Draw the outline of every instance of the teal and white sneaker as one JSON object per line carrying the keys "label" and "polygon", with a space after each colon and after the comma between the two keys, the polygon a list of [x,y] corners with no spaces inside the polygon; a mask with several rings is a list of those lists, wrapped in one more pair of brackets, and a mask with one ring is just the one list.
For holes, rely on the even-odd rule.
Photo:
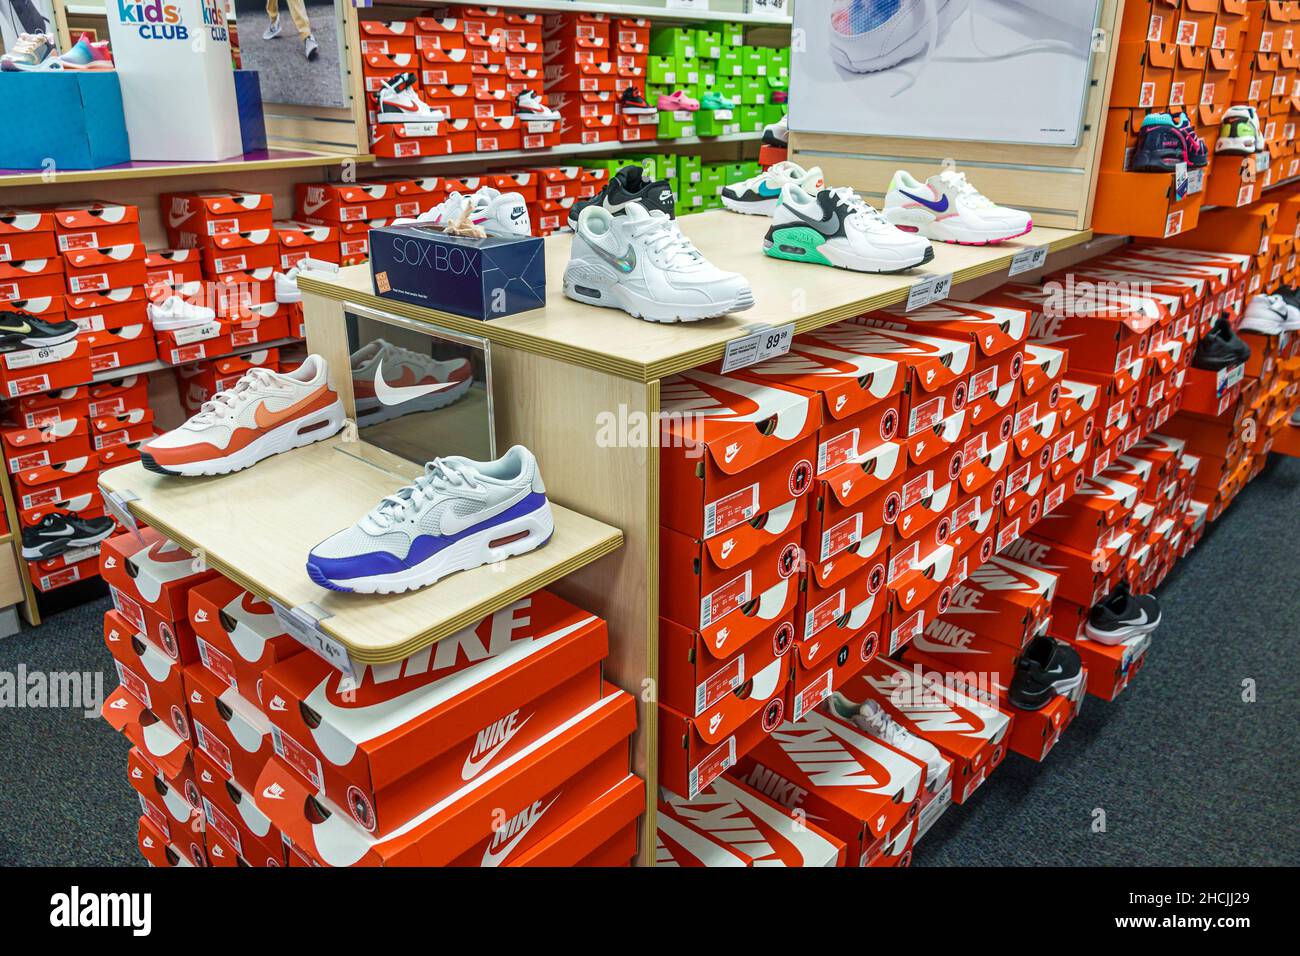
{"label": "teal and white sneaker", "polygon": [[819,167],[805,170],[793,161],[783,161],[772,166],[755,177],[724,187],[721,192],[721,199],[726,209],[743,214],[772,216],[775,211],[784,187],[795,183],[814,195],[825,186],[823,175]]}

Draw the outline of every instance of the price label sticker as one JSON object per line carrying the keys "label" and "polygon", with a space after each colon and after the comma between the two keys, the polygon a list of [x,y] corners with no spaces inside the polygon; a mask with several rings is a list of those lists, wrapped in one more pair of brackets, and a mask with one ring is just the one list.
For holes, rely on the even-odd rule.
{"label": "price label sticker", "polygon": [[1013,257],[1009,270],[1009,278],[1041,268],[1045,265],[1049,249],[1046,244],[1022,250]]}
{"label": "price label sticker", "polygon": [[301,608],[288,608],[274,598],[268,598],[279,624],[296,640],[355,682],[355,671],[347,647],[321,630],[317,618]]}
{"label": "price label sticker", "polygon": [[138,523],[129,510],[128,502],[132,500],[139,500],[137,495],[132,491],[117,492],[103,489],[101,485],[102,497],[105,506],[116,520],[127,529],[138,539],[142,540]]}
{"label": "price label sticker", "polygon": [[953,273],[939,275],[927,276],[917,281],[910,289],[906,307],[906,311],[911,311],[945,299],[951,294],[953,279]]}
{"label": "price label sticker", "polygon": [[795,327],[793,322],[781,326],[763,329],[727,342],[722,368],[723,374],[758,363],[766,359],[783,355],[789,352],[792,342]]}

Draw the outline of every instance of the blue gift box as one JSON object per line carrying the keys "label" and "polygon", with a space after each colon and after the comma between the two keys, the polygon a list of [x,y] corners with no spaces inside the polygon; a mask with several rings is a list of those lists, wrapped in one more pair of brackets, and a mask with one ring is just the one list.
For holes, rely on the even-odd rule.
{"label": "blue gift box", "polygon": [[256,70],[234,70],[234,77],[243,152],[247,154],[253,152],[261,152],[267,150],[267,137],[259,75]]}
{"label": "blue gift box", "polygon": [[475,239],[453,236],[420,225],[376,227],[369,234],[372,281],[377,295],[485,321],[542,307],[545,303],[545,261],[543,240],[533,237]]}
{"label": "blue gift box", "polygon": [[52,71],[47,73],[0,72],[0,129],[5,130],[0,142],[0,167],[16,169],[43,169],[57,173],[61,169],[93,169],[129,162],[131,157],[118,77],[115,71]]}

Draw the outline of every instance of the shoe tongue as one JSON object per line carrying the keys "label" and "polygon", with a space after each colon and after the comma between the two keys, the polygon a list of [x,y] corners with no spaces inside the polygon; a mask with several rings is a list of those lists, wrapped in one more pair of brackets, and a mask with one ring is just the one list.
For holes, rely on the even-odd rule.
{"label": "shoe tongue", "polygon": [[650,213],[639,202],[629,202],[623,209],[624,214],[629,221],[636,223],[642,222],[651,219]]}

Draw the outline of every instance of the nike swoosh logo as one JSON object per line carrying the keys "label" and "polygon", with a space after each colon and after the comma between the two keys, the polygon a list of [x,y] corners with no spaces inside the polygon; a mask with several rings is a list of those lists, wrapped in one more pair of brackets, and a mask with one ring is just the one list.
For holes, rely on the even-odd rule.
{"label": "nike swoosh logo", "polygon": [[489,847],[484,853],[481,865],[485,867],[495,867],[505,860],[544,815],[559,798],[559,794],[548,804],[531,817],[526,826],[499,850],[494,851]]}
{"label": "nike swoosh logo", "polygon": [[811,226],[823,235],[829,238],[833,237],[841,230],[841,219],[838,211],[834,212],[828,220],[824,221],[811,218],[791,208],[789,209],[798,219]]}
{"label": "nike swoosh logo", "polygon": [[463,532],[501,514],[517,504],[530,494],[532,485],[525,487],[508,499],[469,515],[459,516],[446,512],[440,521],[442,534],[449,537]]}
{"label": "nike swoosh logo", "polygon": [[329,200],[325,199],[312,203],[305,199],[303,205],[303,215],[310,216],[328,204]]}
{"label": "nike swoosh logo", "polygon": [[610,264],[617,270],[625,274],[631,274],[635,269],[637,260],[635,251],[629,243],[624,253],[617,256],[598,246],[592,244],[591,248],[604,260]]}
{"label": "nike swoosh logo", "polygon": [[280,411],[272,411],[267,408],[265,403],[259,404],[255,411],[254,416],[256,426],[260,429],[268,429],[294,417],[305,408],[318,399],[325,390],[325,386],[322,386],[301,400]]}
{"label": "nike swoosh logo", "polygon": [[3,327],[3,331],[21,333],[25,334],[30,332],[31,330],[30,326],[25,322],[17,325]]}
{"label": "nike swoosh logo", "polygon": [[944,196],[938,201],[926,199],[903,190],[899,190],[903,195],[936,213],[942,214],[949,210],[950,206],[948,197]]}
{"label": "nike swoosh logo", "polygon": [[761,183],[757,191],[760,196],[767,198],[779,197],[781,194],[781,189],[769,186],[767,183]]}
{"label": "nike swoosh logo", "polygon": [[477,759],[471,753],[465,760],[462,770],[462,779],[468,782],[479,774],[527,723],[531,719],[531,715],[516,726],[500,741]]}
{"label": "nike swoosh logo", "polygon": [[1141,626],[1149,623],[1149,619],[1144,609],[1140,613],[1140,619],[1138,620],[1129,621],[1123,622],[1128,626]]}
{"label": "nike swoosh logo", "polygon": [[452,382],[429,385],[401,386],[393,386],[383,379],[382,358],[376,367],[375,384],[375,394],[381,403],[388,406],[397,406],[429,394],[450,388],[457,383]]}
{"label": "nike swoosh logo", "polygon": [[190,218],[191,214],[187,209],[178,216],[175,212],[169,212],[168,221],[171,228],[177,228]]}

